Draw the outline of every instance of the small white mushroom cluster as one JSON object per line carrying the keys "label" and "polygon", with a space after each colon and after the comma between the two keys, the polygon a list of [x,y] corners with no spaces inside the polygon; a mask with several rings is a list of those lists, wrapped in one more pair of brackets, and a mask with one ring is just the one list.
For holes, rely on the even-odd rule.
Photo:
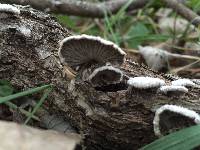
{"label": "small white mushroom cluster", "polygon": [[[180,106],[174,105],[169,105],[167,104],[162,106],[156,110],[153,122],[154,130],[155,135],[159,137],[163,136],[163,134],[161,132],[162,125],[167,124],[168,127],[171,123],[170,128],[173,128],[173,126],[177,126],[172,122],[170,122],[170,117],[172,118],[174,117],[173,113],[177,115],[178,115],[179,119],[182,116],[188,118],[189,121],[190,119],[190,124],[200,124],[200,118],[199,114],[192,110],[190,110],[186,108]],[[175,127],[175,129],[180,128],[182,127],[180,125],[179,127]],[[169,112],[165,115],[163,114],[167,112]],[[166,121],[167,118],[167,123]]]}
{"label": "small white mushroom cluster", "polygon": [[188,79],[179,79],[174,81],[173,82],[172,80],[171,85],[163,86],[160,87],[159,92],[163,93],[163,94],[171,96],[172,95],[180,96],[181,95],[188,92],[188,89],[185,87],[195,87],[196,85],[195,83]]}
{"label": "small white mushroom cluster", "polygon": [[16,16],[15,17],[20,15],[20,10],[18,8],[8,4],[0,4],[0,19],[8,18],[12,16]]}
{"label": "small white mushroom cluster", "polygon": [[157,92],[160,93],[170,96],[178,96],[183,95],[183,94],[188,92],[188,89],[185,87],[195,87],[196,85],[195,83],[188,79],[179,79],[171,82],[171,85],[166,85],[165,81],[161,79],[157,78],[147,77],[136,77],[132,78],[131,76],[127,82],[127,83],[129,86],[129,92],[133,90],[134,89],[139,89],[143,90],[150,89],[157,89]]}

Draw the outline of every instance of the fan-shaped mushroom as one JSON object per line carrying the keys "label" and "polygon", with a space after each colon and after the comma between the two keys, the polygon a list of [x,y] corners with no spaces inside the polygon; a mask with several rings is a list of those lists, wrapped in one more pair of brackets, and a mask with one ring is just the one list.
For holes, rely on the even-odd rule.
{"label": "fan-shaped mushroom", "polygon": [[110,66],[104,66],[102,67],[96,68],[89,77],[90,78],[88,78],[91,83],[95,86],[99,86],[103,85],[114,84],[119,83],[122,79],[123,75],[121,70],[117,68]]}
{"label": "fan-shaped mushroom", "polygon": [[196,124],[200,124],[200,116],[194,111],[180,106],[172,105],[164,105],[162,106],[156,110],[155,116],[153,122],[154,127],[154,131],[155,135],[160,137],[161,136],[180,129],[191,126]]}
{"label": "fan-shaped mushroom", "polygon": [[88,68],[89,67],[93,64],[104,64],[104,65],[109,62],[113,65],[117,65],[117,66],[121,65],[124,61],[125,52],[115,44],[109,41],[102,39],[103,38],[82,34],[84,35],[77,35],[68,37],[62,40],[59,51],[58,52],[61,62],[76,70],[79,69],[84,66],[84,67]]}
{"label": "fan-shaped mushroom", "polygon": [[188,89],[183,86],[176,86],[172,85],[170,86],[162,86],[159,88],[159,92],[169,96],[179,96],[183,94],[188,92]]}

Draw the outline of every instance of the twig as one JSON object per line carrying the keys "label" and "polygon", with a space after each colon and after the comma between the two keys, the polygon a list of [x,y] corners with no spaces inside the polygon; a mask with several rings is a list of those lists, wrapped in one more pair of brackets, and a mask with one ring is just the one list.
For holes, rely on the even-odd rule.
{"label": "twig", "polygon": [[[100,18],[104,17],[105,12],[111,13],[113,14],[117,12],[122,6],[128,2],[128,0],[112,0],[103,2],[95,3],[82,1],[76,0],[0,0],[1,3],[7,3],[25,5],[30,5],[34,8],[36,9],[50,11],[48,12],[58,13],[70,15],[80,16],[91,17]],[[134,0],[129,6],[127,10],[132,10],[140,8],[141,8],[150,0]]]}
{"label": "twig", "polygon": [[172,58],[180,58],[184,59],[193,60],[200,61],[200,57],[196,56],[186,55],[176,54],[168,52],[167,51],[167,55]]}
{"label": "twig", "polygon": [[186,19],[194,25],[198,27],[200,23],[200,16],[190,9],[185,6],[185,5],[181,3],[176,0],[163,0],[163,3],[164,1],[167,5],[167,6],[171,8],[175,11],[180,15]]}
{"label": "twig", "polygon": [[[30,5],[34,8],[40,10],[56,13],[71,15],[89,17],[97,18],[101,18],[104,17],[105,12],[108,12],[108,14],[115,14],[122,6],[128,2],[128,0],[111,0],[103,2],[95,3],[76,0],[0,0],[1,3],[19,4],[22,5]],[[167,5],[167,6],[171,8],[175,11],[180,15],[185,18],[197,27],[200,23],[200,16],[185,6],[181,3],[175,0],[163,0]],[[149,0],[134,0],[130,5],[127,10],[128,11],[140,8],[141,8],[147,3],[151,1]]]}
{"label": "twig", "polygon": [[182,67],[176,68],[170,71],[170,73],[174,73],[175,74],[180,71],[183,70],[184,70],[191,67],[192,66],[200,62],[200,60],[198,60],[196,61],[191,63],[187,65]]}

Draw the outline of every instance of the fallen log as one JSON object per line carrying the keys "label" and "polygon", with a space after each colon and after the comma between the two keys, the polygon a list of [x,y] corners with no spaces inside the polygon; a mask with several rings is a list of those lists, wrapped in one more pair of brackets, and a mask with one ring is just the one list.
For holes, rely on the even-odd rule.
{"label": "fallen log", "polygon": [[[157,109],[166,104],[176,105],[185,107],[193,111],[200,112],[200,90],[198,86],[188,87],[188,92],[177,94],[179,91],[160,93],[157,86],[150,85],[147,87],[143,82],[137,86],[130,84],[129,79],[135,77],[148,76],[153,80],[157,78],[163,81],[168,85],[176,78],[158,73],[134,62],[126,56],[125,60],[122,65],[118,64],[117,69],[121,70],[124,78],[115,84],[95,86],[90,82],[83,80],[82,76],[84,71],[80,72],[71,66],[76,72],[74,73],[65,67],[63,67],[63,63],[58,55],[59,43],[65,38],[71,35],[68,30],[64,28],[51,16],[31,8],[23,6],[15,5],[18,11],[5,11],[0,14],[0,79],[5,79],[10,81],[16,90],[24,90],[31,87],[35,87],[40,85],[49,83],[53,85],[54,89],[49,98],[49,105],[46,105],[51,112],[58,112],[64,115],[71,123],[85,138],[84,145],[89,149],[105,149],[109,150],[120,149],[137,149],[151,142],[156,139],[154,132],[153,122],[155,113]],[[196,123],[193,118],[187,118],[187,115],[170,113],[169,109],[162,117],[171,115],[173,119],[164,120],[163,124],[162,133],[167,134],[169,129],[165,123],[173,124],[173,121],[178,122],[183,125],[176,124],[176,128],[182,128]],[[93,71],[99,67],[99,64],[89,71]],[[73,75],[69,77],[69,72],[72,72]]]}

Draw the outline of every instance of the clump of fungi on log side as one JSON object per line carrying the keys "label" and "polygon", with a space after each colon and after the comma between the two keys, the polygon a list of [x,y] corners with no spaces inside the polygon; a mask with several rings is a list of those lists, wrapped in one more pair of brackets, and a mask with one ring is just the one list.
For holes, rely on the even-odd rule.
{"label": "clump of fungi on log side", "polygon": [[[65,38],[62,42],[58,53],[62,64],[67,65],[69,69],[74,71],[80,80],[87,81],[94,87],[100,87],[96,89],[102,89],[102,91],[110,92],[109,89],[105,90],[110,85],[116,89],[120,90],[118,87],[120,82],[125,85],[123,90],[127,90],[126,94],[130,96],[132,95],[145,94],[149,92],[156,94],[161,94],[170,97],[174,97],[178,98],[188,92],[187,87],[195,87],[197,86],[192,80],[188,79],[178,79],[173,81],[169,83],[165,83],[163,79],[145,76],[130,77],[120,70],[120,66],[124,63],[126,54],[123,50],[113,43],[105,40],[99,37],[88,35],[78,35]],[[155,115],[153,122],[155,135],[159,137],[182,128],[196,124],[199,124],[200,120],[199,116],[196,112],[180,106],[166,104],[162,106],[156,110]],[[119,104],[119,102],[114,101],[115,104]]]}
{"label": "clump of fungi on log side", "polygon": [[[51,16],[28,7],[24,7],[17,5],[8,5],[0,4],[0,40],[1,44],[0,51],[0,78],[10,79],[19,90],[37,86],[44,83],[50,83],[54,85],[55,89],[51,94],[49,100],[52,105],[45,105],[53,112],[58,112],[68,119],[74,128],[85,137],[83,142],[88,149],[106,149],[110,150],[119,149],[137,149],[155,140],[156,136],[160,137],[175,131],[195,124],[199,124],[199,114],[200,110],[194,106],[199,98],[199,82],[195,80],[174,78],[176,79],[168,79],[166,75],[160,74],[146,67],[135,62],[118,46],[114,43],[98,37],[90,35],[73,35],[55,21]],[[64,71],[66,76],[62,76]]]}

